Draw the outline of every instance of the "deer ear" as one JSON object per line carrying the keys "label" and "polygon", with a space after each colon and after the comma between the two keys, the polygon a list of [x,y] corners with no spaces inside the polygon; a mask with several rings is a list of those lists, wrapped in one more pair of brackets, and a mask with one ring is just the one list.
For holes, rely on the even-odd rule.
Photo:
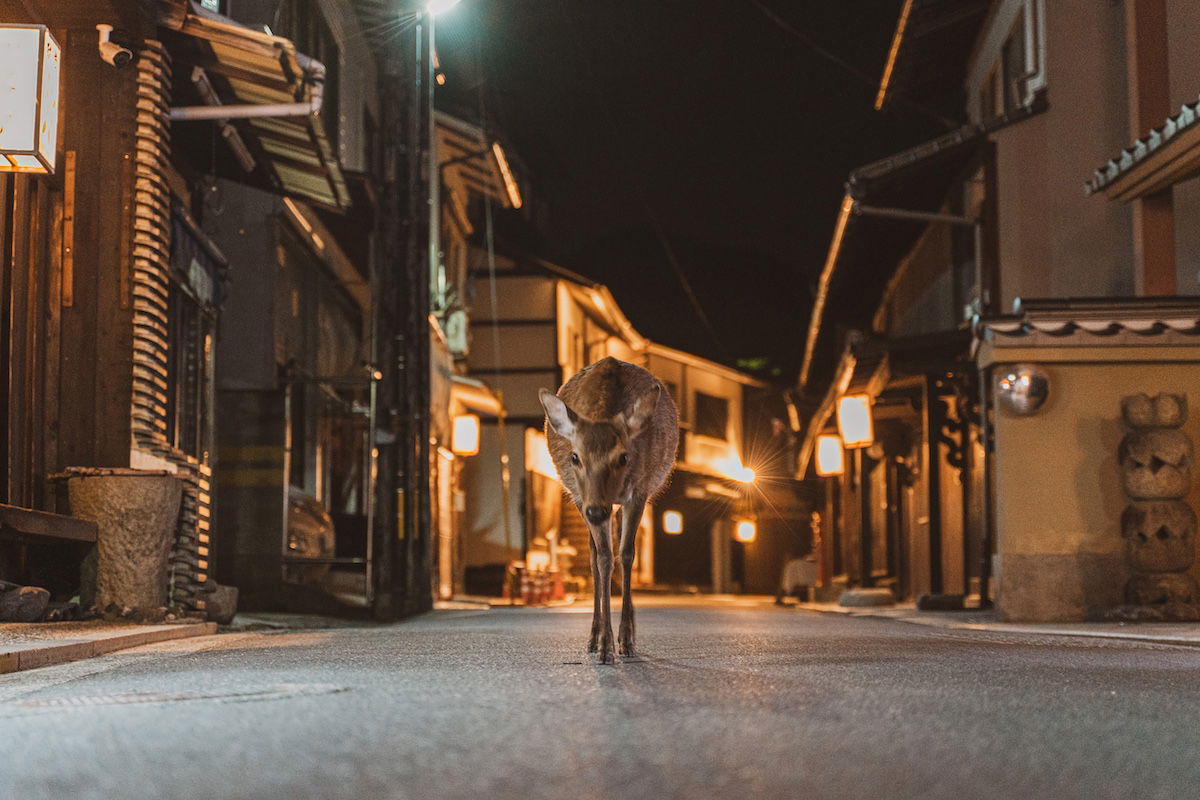
{"label": "deer ear", "polygon": [[573,439],[576,432],[576,426],[579,416],[559,398],[548,390],[543,388],[539,390],[539,398],[548,418],[550,425],[555,432],[567,439]]}
{"label": "deer ear", "polygon": [[646,426],[657,407],[661,393],[661,386],[656,383],[652,388],[643,394],[627,409],[619,415],[626,428],[631,439],[637,436]]}

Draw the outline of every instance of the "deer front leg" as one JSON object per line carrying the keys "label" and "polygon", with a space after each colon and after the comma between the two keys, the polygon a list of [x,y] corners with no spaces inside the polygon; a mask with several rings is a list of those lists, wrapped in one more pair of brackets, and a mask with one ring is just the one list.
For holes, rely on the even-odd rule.
{"label": "deer front leg", "polygon": [[622,505],[620,516],[621,520],[620,555],[622,570],[622,610],[619,631],[618,650],[621,656],[635,656],[635,642],[636,636],[635,615],[632,597],[632,567],[636,552],[636,538],[645,503],[645,498],[634,498]]}
{"label": "deer front leg", "polygon": [[596,599],[599,607],[600,627],[597,648],[601,663],[606,664],[614,663],[615,657],[611,620],[611,584],[614,560],[610,519],[599,525],[590,526],[594,562],[595,566],[594,577],[596,588]]}
{"label": "deer front leg", "polygon": [[597,651],[600,639],[601,625],[600,596],[600,585],[599,568],[596,543],[589,533],[590,565],[593,583],[594,606],[592,623],[588,646],[588,652],[593,653]]}

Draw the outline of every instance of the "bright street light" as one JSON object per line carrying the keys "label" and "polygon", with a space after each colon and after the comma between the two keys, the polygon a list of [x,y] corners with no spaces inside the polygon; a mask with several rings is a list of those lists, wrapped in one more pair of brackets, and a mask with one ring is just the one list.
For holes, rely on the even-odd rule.
{"label": "bright street light", "polygon": [[426,5],[426,12],[432,17],[436,17],[448,11],[458,4],[461,0],[430,0]]}

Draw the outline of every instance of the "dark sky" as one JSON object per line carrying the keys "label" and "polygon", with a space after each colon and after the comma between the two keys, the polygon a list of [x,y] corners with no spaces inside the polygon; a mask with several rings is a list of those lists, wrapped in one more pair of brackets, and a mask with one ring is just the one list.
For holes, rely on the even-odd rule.
{"label": "dark sky", "polygon": [[[465,0],[438,21],[438,48],[448,80],[438,103],[485,115],[524,166],[540,217],[541,255],[608,285],[637,329],[650,339],[724,361],[766,356],[788,379],[798,369],[811,294],[825,255],[846,175],[850,169],[939,133],[936,123],[905,109],[880,114],[871,105],[902,0],[864,0],[840,2],[761,0],[763,6],[801,34],[790,33],[751,0]],[[669,250],[692,286],[720,341],[709,335],[684,293],[667,254]],[[869,77],[870,84],[816,52],[802,35]]]}

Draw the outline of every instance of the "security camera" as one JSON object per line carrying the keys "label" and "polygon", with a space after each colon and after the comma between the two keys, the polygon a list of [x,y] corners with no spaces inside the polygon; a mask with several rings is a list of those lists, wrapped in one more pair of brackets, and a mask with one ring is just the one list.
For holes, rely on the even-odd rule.
{"label": "security camera", "polygon": [[117,68],[121,68],[133,62],[134,55],[132,50],[110,41],[110,36],[113,29],[113,25],[99,24],[95,26],[99,34],[98,48],[101,58],[107,63]]}

